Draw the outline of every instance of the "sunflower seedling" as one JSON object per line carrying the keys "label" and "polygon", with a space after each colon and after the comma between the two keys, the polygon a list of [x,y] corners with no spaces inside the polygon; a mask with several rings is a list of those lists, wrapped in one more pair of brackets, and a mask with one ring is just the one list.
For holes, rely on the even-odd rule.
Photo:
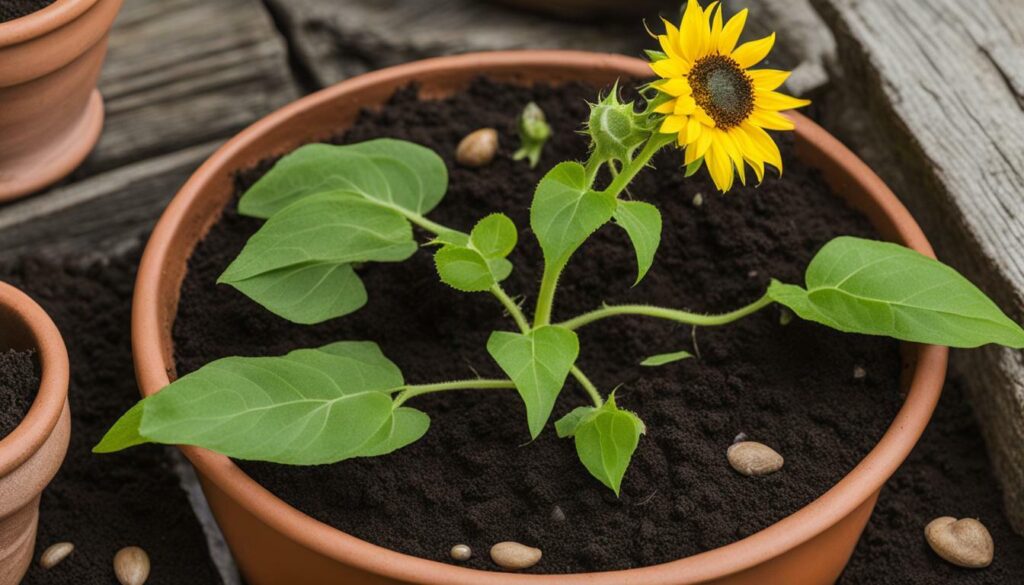
{"label": "sunflower seedling", "polygon": [[[366,303],[368,293],[355,265],[404,261],[421,249],[412,226],[428,233],[439,280],[462,293],[492,295],[510,316],[509,328],[491,333],[485,348],[506,376],[412,384],[372,341],[344,340],[275,357],[231,357],[214,361],[136,404],[118,420],[94,450],[107,453],[143,443],[193,444],[236,458],[305,465],[328,464],[352,458],[382,456],[412,444],[429,431],[430,415],[414,407],[417,397],[436,392],[516,391],[523,401],[525,430],[534,438],[549,429],[552,411],[569,378],[582,390],[582,404],[553,424],[558,436],[573,440],[582,466],[618,495],[633,454],[646,433],[657,433],[627,408],[628,397],[601,390],[577,364],[581,349],[576,330],[607,318],[640,317],[703,327],[723,326],[777,303],[797,317],[843,331],[963,348],[992,343],[1024,348],[1024,331],[973,285],[947,265],[896,244],[841,236],[826,244],[809,263],[803,285],[773,281],[761,297],[728,313],[709,315],[644,304],[603,306],[560,322],[551,319],[562,271],[594,232],[611,223],[624,230],[635,252],[637,283],[653,268],[663,229],[660,210],[653,203],[624,197],[627,187],[662,148],[681,149],[681,172],[691,176],[705,167],[720,192],[747,181],[747,167],[760,183],[769,167],[782,170],[780,153],[768,131],[794,129],[791,119],[779,112],[809,103],[777,92],[788,72],[752,68],[769,54],[775,35],[740,44],[746,9],[725,22],[717,2],[706,9],[690,0],[679,27],[666,22],[659,49],[648,52],[656,80],[641,87],[637,102],[622,102],[617,88],[593,103],[583,129],[591,141],[588,160],[560,162],[549,169],[534,190],[529,226],[543,253],[543,273],[530,315],[501,285],[515,268],[510,260],[522,229],[500,211],[481,218],[467,232],[428,218],[447,192],[448,170],[438,154],[412,143],[384,138],[345,146],[309,144],[284,157],[240,198],[239,213],[266,221],[219,278],[283,319],[310,325],[354,313]],[[535,164],[549,131],[538,109],[529,108],[522,115],[523,155]],[[658,367],[693,357],[678,348],[664,348],[636,367]]]}

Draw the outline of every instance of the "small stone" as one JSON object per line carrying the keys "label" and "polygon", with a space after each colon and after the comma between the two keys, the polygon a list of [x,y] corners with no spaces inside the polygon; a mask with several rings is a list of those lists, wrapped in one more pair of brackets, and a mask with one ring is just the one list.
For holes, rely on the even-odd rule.
{"label": "small stone", "polygon": [[779,324],[783,326],[789,325],[792,322],[794,315],[792,312],[787,309],[781,309],[779,315]]}
{"label": "small stone", "polygon": [[481,128],[467,135],[461,140],[456,149],[456,161],[461,165],[474,168],[485,166],[492,161],[497,151],[499,138],[496,130],[492,128]]}
{"label": "small stone", "polygon": [[703,195],[700,193],[696,193],[698,194],[695,194],[692,200],[692,205],[695,207],[701,207],[703,204]]}
{"label": "small stone", "polygon": [[781,455],[766,445],[751,441],[742,441],[729,447],[727,451],[727,458],[731,466],[738,472],[744,475],[755,477],[767,475],[775,472],[783,467],[784,460]]}
{"label": "small stone", "polygon": [[853,372],[853,378],[859,380],[863,379],[868,375],[864,367],[858,365],[854,367]]}
{"label": "small stone", "polygon": [[458,544],[451,547],[450,554],[451,558],[457,561],[464,562],[469,560],[472,556],[472,550],[468,545],[462,544]]}
{"label": "small stone", "polygon": [[491,548],[490,553],[493,562],[504,569],[512,571],[527,569],[537,564],[542,559],[542,551],[537,548],[527,546],[516,542],[507,541],[496,544]]}
{"label": "small stone", "polygon": [[757,277],[758,275],[759,274],[757,270],[750,270],[747,275],[748,277],[752,279]]}
{"label": "small stone", "polygon": [[742,442],[747,441],[748,437],[747,433],[741,432],[734,437],[733,444],[741,443]]}
{"label": "small stone", "polygon": [[991,565],[994,555],[994,544],[990,533],[980,521],[972,518],[957,519],[949,516],[934,519],[924,529],[926,540],[935,553],[945,560],[955,565],[966,568],[983,568]]}
{"label": "small stone", "polygon": [[118,581],[122,585],[143,585],[149,577],[151,564],[147,553],[142,549],[136,546],[130,546],[117,551],[113,561],[114,571]]}
{"label": "small stone", "polygon": [[58,564],[71,554],[75,548],[73,544],[69,542],[59,542],[47,547],[43,552],[40,558],[39,564],[44,569],[50,569]]}
{"label": "small stone", "polygon": [[559,523],[565,522],[566,516],[564,512],[560,506],[555,505],[551,511],[550,518],[552,522]]}

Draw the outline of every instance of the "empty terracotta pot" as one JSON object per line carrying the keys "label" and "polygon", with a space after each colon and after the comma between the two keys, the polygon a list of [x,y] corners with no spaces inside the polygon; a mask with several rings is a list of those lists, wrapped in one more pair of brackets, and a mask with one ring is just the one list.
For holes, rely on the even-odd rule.
{"label": "empty terracotta pot", "polygon": [[[304,584],[393,585],[670,585],[699,584],[760,585],[764,583],[822,585],[833,583],[844,567],[872,511],[881,487],[909,454],[929,420],[942,389],[948,350],[935,346],[906,345],[906,401],[887,432],[865,459],[834,487],[798,512],[755,534],[724,547],[665,564],[623,571],[548,576],[485,572],[412,557],[365,542],[305,515],[259,485],[225,456],[194,447],[181,448],[198,471],[211,507],[248,582],[254,585]],[[150,396],[168,384],[174,373],[172,327],[189,255],[232,198],[234,173],[266,158],[288,152],[302,144],[322,139],[350,125],[361,109],[384,103],[396,90],[413,82],[420,84],[423,100],[451,94],[479,75],[516,83],[582,81],[604,86],[620,78],[649,76],[646,62],[621,56],[569,51],[526,51],[474,54],[420,61],[359,76],[293,103],[251,126],[217,151],[188,181],[162,216],[148,244],[138,276],[133,305],[132,338],[136,372],[143,395]],[[798,156],[820,169],[837,193],[868,216],[883,236],[929,255],[933,250],[907,210],[875,174],[827,132],[803,116],[795,115]]]}
{"label": "empty terracotta pot", "polygon": [[98,141],[103,123],[103,104],[96,85],[106,52],[108,34],[123,0],[59,0],[46,8],[20,18],[0,24],[0,203],[40,190],[64,177],[82,162]]}
{"label": "empty terracotta pot", "polygon": [[20,582],[32,559],[35,544],[41,493],[57,472],[65,456],[70,436],[70,412],[68,403],[69,363],[64,343],[57,328],[45,312],[25,294],[6,284],[0,282],[0,349],[35,350],[41,369],[41,380],[38,392],[25,418],[10,434],[0,440],[0,585],[15,585]]}

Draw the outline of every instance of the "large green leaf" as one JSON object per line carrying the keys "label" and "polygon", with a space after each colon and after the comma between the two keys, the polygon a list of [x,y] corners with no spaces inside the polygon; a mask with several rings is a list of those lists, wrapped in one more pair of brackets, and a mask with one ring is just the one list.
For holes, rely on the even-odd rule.
{"label": "large green leaf", "polygon": [[447,189],[447,169],[442,159],[430,149],[410,142],[391,139],[378,139],[351,145],[339,146],[323,144],[306,145],[283,157],[273,168],[245,193],[239,203],[239,212],[253,217],[268,218],[302,198],[326,192],[343,192],[420,215],[426,214],[440,202]]}
{"label": "large green leaf", "polygon": [[531,208],[531,226],[541,246],[546,264],[550,266],[562,266],[582,243],[594,232],[611,219],[616,208],[616,199],[610,195],[591,190],[587,184],[584,167],[576,162],[563,162],[554,167],[542,178],[536,190]]}
{"label": "large green leaf", "polygon": [[619,495],[622,480],[639,442],[640,435],[646,432],[645,425],[634,413],[617,408],[614,392],[601,408],[583,407],[575,409],[556,423],[560,437],[574,437],[578,456],[588,471],[596,478]]}
{"label": "large green leaf", "polygon": [[524,334],[505,332],[493,332],[488,341],[487,348],[490,354],[515,385],[526,407],[529,430],[533,439],[539,435],[550,416],[554,404],[579,353],[579,343],[576,335],[573,331],[557,326],[543,326]]}
{"label": "large green leaf", "polygon": [[217,360],[178,380],[143,401],[121,418],[94,449],[97,453],[116,451],[144,442],[197,445],[239,459],[261,460],[279,463],[308,465],[331,463],[354,457],[373,456],[390,452],[418,440],[426,431],[430,421],[425,414],[406,407],[395,408],[391,393],[405,386],[401,372],[372,342],[340,342],[317,349],[296,350],[282,357],[248,358],[233,357]]}
{"label": "large green leaf", "polygon": [[773,281],[768,292],[772,299],[788,307],[801,317],[842,331],[887,336],[902,340],[959,347],[975,347],[989,343],[996,343],[1016,348],[1024,348],[1024,330],[1010,319],[981,291],[952,268],[905,247],[890,243],[849,237],[839,237],[826,244],[811,261],[806,273],[806,288]]}
{"label": "large green leaf", "polygon": [[298,323],[311,324],[348,314],[366,303],[366,291],[350,265],[354,262],[379,261],[401,261],[412,255],[417,249],[409,222],[396,212],[363,200],[326,193],[308,197],[277,213],[249,240],[241,253],[228,267],[217,282],[233,286],[274,313]]}
{"label": "large green leaf", "polygon": [[616,223],[626,231],[635,249],[638,267],[638,275],[634,284],[641,282],[653,263],[655,255],[660,243],[662,227],[662,218],[658,209],[649,203],[637,201],[619,201],[614,216]]}

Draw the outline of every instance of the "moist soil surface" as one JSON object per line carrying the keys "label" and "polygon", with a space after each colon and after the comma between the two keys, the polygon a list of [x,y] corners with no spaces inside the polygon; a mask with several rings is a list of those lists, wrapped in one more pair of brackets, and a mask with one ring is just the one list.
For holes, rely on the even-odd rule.
{"label": "moist soil surface", "polygon": [[71,443],[62,468],[43,494],[35,560],[48,545],[67,540],[76,545],[73,553],[56,567],[44,571],[34,561],[22,585],[117,585],[111,564],[115,553],[124,546],[137,545],[148,551],[152,565],[149,585],[214,584],[222,582],[209,556],[205,537],[173,470],[169,447],[144,447],[110,455],[94,455],[90,451],[113,422],[139,399],[131,359],[130,332],[130,299],[140,248],[130,254],[103,262],[31,258],[0,264],[0,279],[23,289],[42,305],[58,325],[68,348],[71,367],[70,403],[72,416]]}
{"label": "moist soil surface", "polygon": [[[798,510],[839,481],[877,443],[902,401],[898,383],[901,366],[895,341],[842,334],[798,320],[782,326],[775,307],[723,328],[699,330],[636,317],[608,320],[581,330],[581,368],[606,392],[618,386],[618,405],[636,411],[648,426],[617,498],[584,470],[570,441],[557,439],[551,424],[537,440],[530,443],[523,408],[515,392],[442,393],[416,401],[434,420],[423,440],[389,456],[307,468],[241,461],[240,465],[258,481],[302,511],[365,540],[406,553],[446,562],[451,545],[464,542],[477,551],[467,566],[494,570],[486,552],[496,541],[513,540],[541,548],[545,557],[531,572],[558,573],[629,568],[667,562],[741,539]],[[704,173],[684,180],[679,151],[665,151],[631,188],[632,196],[657,203],[665,217],[662,245],[651,273],[635,288],[635,255],[622,230],[610,225],[600,230],[571,263],[560,282],[555,321],[610,303],[643,302],[712,313],[734,309],[761,296],[771,277],[800,284],[805,264],[824,243],[840,234],[873,237],[868,221],[831,194],[817,173],[795,160],[789,141],[782,142],[786,175],[719,196]],[[439,282],[428,250],[403,263],[369,265],[362,272],[371,301],[355,314],[314,327],[292,325],[215,280],[261,223],[235,214],[233,203],[195,251],[183,289],[174,335],[181,375],[223,356],[278,355],[339,340],[375,340],[413,383],[501,374],[484,349],[489,333],[514,327],[490,296],[456,293]],[[485,214],[503,210],[520,226],[520,244],[510,259],[517,268],[504,287],[532,307],[542,265],[540,251],[529,229],[529,205],[536,182],[557,161],[584,158],[587,144],[576,131],[596,93],[586,86],[519,88],[479,80],[466,92],[440,102],[418,103],[413,87],[398,93],[385,109],[365,113],[337,142],[356,142],[384,136],[411,140],[435,149],[448,162],[451,188],[431,219],[465,230]],[[510,158],[517,146],[516,115],[532,99],[547,113],[555,132],[536,171]],[[757,479],[739,475],[726,462],[725,451],[739,433],[777,449],[787,461],[780,473]],[[501,149],[493,164],[481,169],[462,169],[451,161],[456,144],[468,132],[487,125],[500,131]],[[701,357],[658,368],[637,366],[646,355],[684,349]],[[551,421],[587,401],[581,388],[568,382]],[[239,193],[265,172],[272,160],[239,176]],[[565,513],[562,522],[551,519],[556,506]],[[860,366],[868,374],[859,380],[853,373]]]}
{"label": "moist soil surface", "polygon": [[34,351],[21,351],[11,349],[0,352],[0,440],[10,434],[23,420],[36,396],[40,382],[40,377]]}
{"label": "moist soil surface", "polygon": [[0,23],[10,21],[30,14],[40,10],[54,3],[57,0],[0,0]]}

